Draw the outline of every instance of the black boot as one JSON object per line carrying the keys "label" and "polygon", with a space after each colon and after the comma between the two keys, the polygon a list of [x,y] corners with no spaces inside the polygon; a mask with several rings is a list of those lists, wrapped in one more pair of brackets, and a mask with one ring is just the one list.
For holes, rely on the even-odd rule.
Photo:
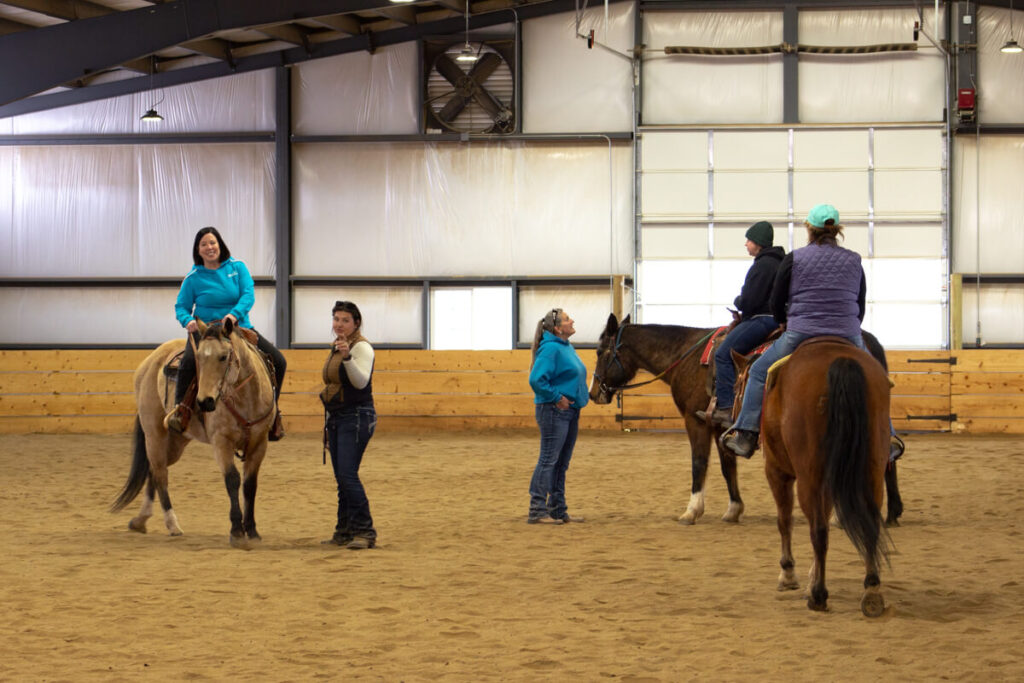
{"label": "black boot", "polygon": [[756,450],[758,445],[759,433],[754,431],[738,429],[730,432],[724,436],[722,442],[724,447],[738,457],[750,458]]}

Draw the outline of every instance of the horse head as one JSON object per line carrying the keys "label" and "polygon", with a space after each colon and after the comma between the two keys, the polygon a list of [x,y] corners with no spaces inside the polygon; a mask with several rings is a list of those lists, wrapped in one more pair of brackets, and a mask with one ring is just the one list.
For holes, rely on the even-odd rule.
{"label": "horse head", "polygon": [[236,327],[229,317],[221,323],[208,325],[198,320],[200,339],[195,350],[196,371],[198,383],[196,401],[199,408],[205,412],[213,412],[232,367],[239,368],[231,337]]}
{"label": "horse head", "polygon": [[622,333],[630,323],[629,314],[619,323],[614,314],[610,314],[606,326],[599,339],[597,350],[597,361],[589,393],[592,401],[598,404],[608,404],[617,389],[627,384],[636,375],[638,365],[628,350],[623,348]]}

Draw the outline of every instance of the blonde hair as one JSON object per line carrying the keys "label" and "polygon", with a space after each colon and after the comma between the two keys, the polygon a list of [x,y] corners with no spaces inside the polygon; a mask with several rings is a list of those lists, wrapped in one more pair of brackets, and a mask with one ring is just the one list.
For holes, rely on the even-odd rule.
{"label": "blonde hair", "polygon": [[531,367],[536,357],[540,342],[545,331],[555,334],[555,329],[561,321],[561,317],[563,312],[562,308],[554,308],[549,311],[538,321],[531,349],[532,356],[531,361]]}

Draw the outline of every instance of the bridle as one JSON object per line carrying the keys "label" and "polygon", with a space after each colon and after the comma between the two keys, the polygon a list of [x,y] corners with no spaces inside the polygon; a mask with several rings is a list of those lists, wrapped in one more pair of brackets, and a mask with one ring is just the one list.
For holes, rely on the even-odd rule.
{"label": "bridle", "polygon": [[[258,418],[251,420],[246,419],[234,404],[234,399],[239,391],[256,376],[255,371],[225,389],[225,383],[233,365],[237,368],[240,376],[242,371],[241,360],[235,352],[233,344],[228,339],[229,352],[224,371],[216,386],[214,405],[220,402],[235,419],[243,433],[243,440],[246,445],[246,451],[238,457],[244,461],[247,454],[248,444],[250,440],[252,426],[267,419],[274,412],[275,406],[272,402],[267,413]],[[191,334],[189,340],[193,347],[193,353],[198,356],[198,346],[194,341]],[[199,363],[196,362],[196,381],[199,382]]]}
{"label": "bridle", "polygon": [[[662,371],[650,379],[645,381],[617,386],[609,386],[595,367],[594,378],[598,383],[601,391],[609,395],[622,391],[647,385],[659,380],[675,368],[693,352],[707,342],[716,331],[713,330],[699,340],[685,351],[681,356]],[[631,325],[621,325],[618,329],[614,345],[612,349],[612,358],[609,364],[616,363],[625,374],[626,370],[619,357],[619,350],[623,346],[622,335],[624,329]]]}

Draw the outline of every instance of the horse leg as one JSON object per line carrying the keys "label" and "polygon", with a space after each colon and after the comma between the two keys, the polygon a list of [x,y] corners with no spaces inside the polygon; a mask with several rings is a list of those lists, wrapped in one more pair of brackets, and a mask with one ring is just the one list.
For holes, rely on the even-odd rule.
{"label": "horse leg", "polygon": [[150,488],[154,489],[164,511],[164,522],[171,536],[181,536],[184,532],[180,527],[169,497],[168,488],[168,470],[165,464],[153,467],[150,477],[150,483],[147,487],[147,497],[151,495]]}
{"label": "horse leg", "polygon": [[248,540],[257,542],[261,540],[261,536],[257,533],[254,513],[259,469],[265,454],[266,446],[266,440],[258,444],[246,458],[242,485],[243,499],[242,529]]}
{"label": "horse leg", "polygon": [[794,568],[795,564],[792,552],[792,539],[794,498],[793,493],[794,479],[773,465],[769,462],[766,466],[766,473],[777,508],[777,524],[781,540],[780,572],[777,585],[778,591],[799,589],[799,583],[795,575]]}
{"label": "horse leg", "polygon": [[726,512],[722,517],[723,522],[738,523],[741,515],[744,511],[744,505],[739,492],[736,458],[733,454],[727,453],[720,445],[716,444],[719,454],[719,459],[722,473],[726,481],[730,502]]}
{"label": "horse leg", "polygon": [[894,461],[889,463],[884,476],[887,504],[886,526],[899,526],[899,518],[903,512],[903,505],[898,486],[897,469],[897,462]]}
{"label": "horse leg", "polygon": [[681,524],[692,525],[704,514],[704,493],[710,448],[710,429],[706,426],[700,424],[681,407],[680,411],[685,417],[685,422],[691,448],[691,462],[692,478],[691,495],[685,511],[678,519]]}
{"label": "horse leg", "polygon": [[147,521],[152,515],[154,496],[155,491],[153,481],[151,476],[149,476],[146,483],[143,501],[139,514],[130,520],[129,525],[129,529],[140,533],[147,533]]}
{"label": "horse leg", "polygon": [[828,592],[825,585],[825,564],[829,540],[829,513],[814,515],[808,515],[812,548],[814,552],[814,562],[809,575],[810,582],[807,602],[809,609],[817,611],[827,611]]}

